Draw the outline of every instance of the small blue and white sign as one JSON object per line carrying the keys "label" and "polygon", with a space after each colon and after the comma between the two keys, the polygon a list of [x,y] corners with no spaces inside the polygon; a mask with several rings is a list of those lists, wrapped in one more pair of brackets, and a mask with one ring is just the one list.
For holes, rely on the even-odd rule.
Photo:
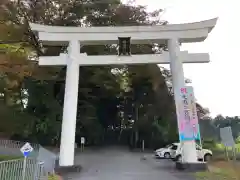
{"label": "small blue and white sign", "polygon": [[33,150],[32,145],[31,147],[30,143],[26,143],[23,147],[22,145],[22,148],[19,150],[23,153],[24,157],[30,156],[29,155]]}

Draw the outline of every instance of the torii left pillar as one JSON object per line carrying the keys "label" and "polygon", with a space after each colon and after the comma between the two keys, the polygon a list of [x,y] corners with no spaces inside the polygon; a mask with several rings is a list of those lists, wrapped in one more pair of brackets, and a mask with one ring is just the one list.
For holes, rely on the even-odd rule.
{"label": "torii left pillar", "polygon": [[74,164],[74,155],[75,143],[76,121],[77,112],[78,96],[79,74],[80,69],[79,64],[77,61],[76,57],[78,57],[80,52],[80,42],[76,40],[69,42],[68,50],[67,65],[66,76],[64,101],[63,114],[62,124],[61,135],[60,154],[59,165],[64,167],[69,166],[73,166]]}

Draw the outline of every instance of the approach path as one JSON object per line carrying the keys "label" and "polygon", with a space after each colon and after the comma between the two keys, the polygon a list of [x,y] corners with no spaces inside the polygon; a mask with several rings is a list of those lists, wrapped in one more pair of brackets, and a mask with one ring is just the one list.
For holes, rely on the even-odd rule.
{"label": "approach path", "polygon": [[153,158],[153,153],[145,153],[131,152],[125,148],[113,147],[109,148],[97,150],[88,150],[82,153],[76,153],[75,160],[75,164],[81,164],[83,168],[80,173],[76,174],[72,174],[68,175],[65,179],[70,180],[193,180],[195,179],[188,174],[176,171],[173,163],[169,160],[162,160]]}

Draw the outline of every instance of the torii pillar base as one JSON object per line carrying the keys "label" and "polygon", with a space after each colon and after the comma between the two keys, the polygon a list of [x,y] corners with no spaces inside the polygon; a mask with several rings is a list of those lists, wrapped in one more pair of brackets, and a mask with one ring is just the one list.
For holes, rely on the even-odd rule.
{"label": "torii pillar base", "polygon": [[196,172],[207,171],[208,169],[207,163],[206,162],[202,162],[201,161],[194,163],[180,162],[176,162],[176,169],[181,171],[192,172]]}
{"label": "torii pillar base", "polygon": [[61,176],[67,175],[69,173],[77,173],[81,171],[82,167],[81,165],[64,166],[59,166],[59,162],[56,162],[55,173]]}

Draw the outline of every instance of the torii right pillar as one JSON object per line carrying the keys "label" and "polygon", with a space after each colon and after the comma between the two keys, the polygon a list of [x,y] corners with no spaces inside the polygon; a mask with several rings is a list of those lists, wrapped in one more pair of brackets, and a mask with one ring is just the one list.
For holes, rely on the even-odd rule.
{"label": "torii right pillar", "polygon": [[[185,81],[183,69],[183,62],[182,64],[180,57],[179,59],[180,48],[180,44],[178,39],[169,39],[168,42],[168,47],[170,58],[170,66],[173,82],[173,87],[174,95],[176,110],[178,124],[178,128],[180,126],[179,122],[182,120],[182,116],[181,116],[183,109],[183,104],[181,95],[180,90],[185,87]],[[197,155],[195,139],[185,141],[181,141],[180,137],[180,142],[182,146],[182,161],[180,162],[176,162],[177,168],[184,169],[192,170],[194,171],[198,169],[205,169],[207,164],[198,162]],[[180,129],[179,132],[180,134]]]}

